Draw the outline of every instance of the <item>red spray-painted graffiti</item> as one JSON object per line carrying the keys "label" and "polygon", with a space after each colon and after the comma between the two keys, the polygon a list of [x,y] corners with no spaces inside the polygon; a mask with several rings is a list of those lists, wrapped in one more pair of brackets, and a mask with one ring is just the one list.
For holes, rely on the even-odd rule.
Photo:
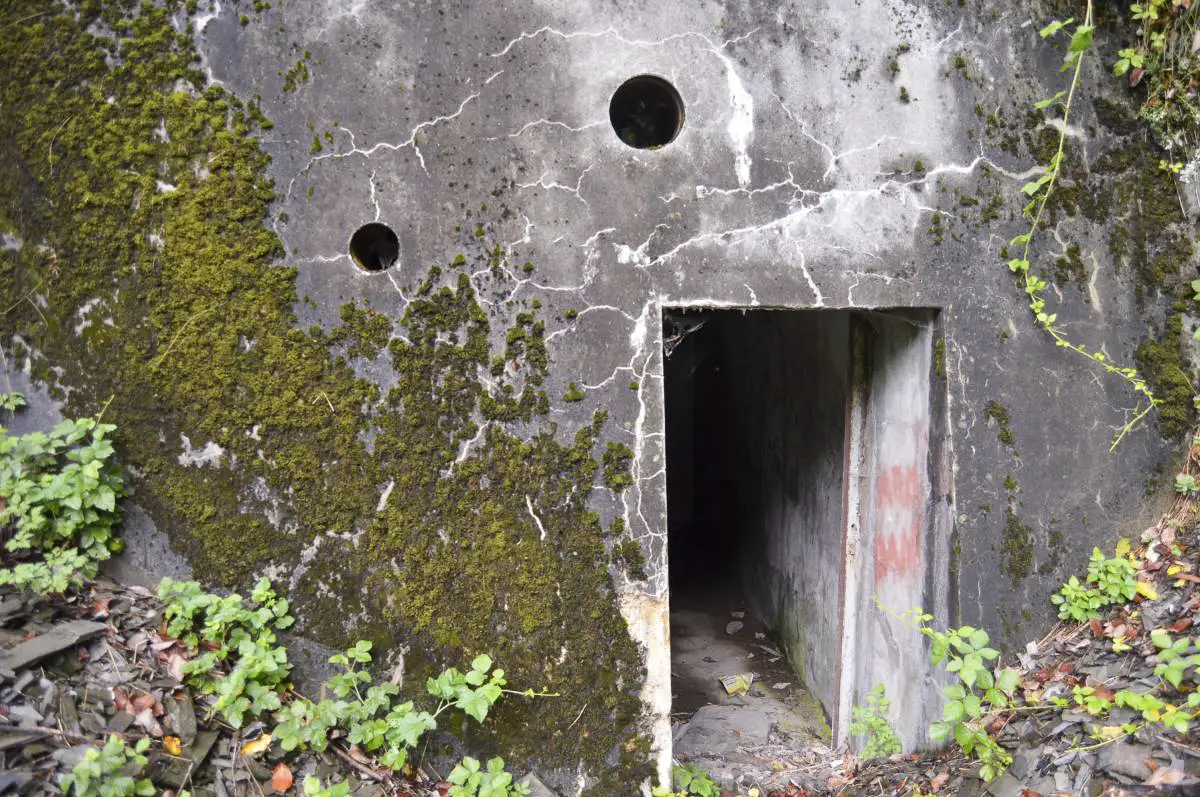
{"label": "red spray-painted graffiti", "polygon": [[877,587],[890,576],[903,578],[921,573],[921,531],[923,527],[925,503],[920,469],[914,464],[888,466],[879,476],[874,499],[875,530],[874,557],[875,582]]}

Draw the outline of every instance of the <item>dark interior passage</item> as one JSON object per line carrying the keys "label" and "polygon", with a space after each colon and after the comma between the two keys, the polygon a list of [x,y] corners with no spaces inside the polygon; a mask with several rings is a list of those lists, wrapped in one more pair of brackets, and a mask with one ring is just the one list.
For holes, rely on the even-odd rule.
{"label": "dark interior passage", "polygon": [[[692,635],[704,615],[719,635],[728,623],[739,619],[750,650],[764,650],[751,629],[762,629],[766,647],[782,651],[797,683],[803,683],[830,714],[837,703],[846,424],[850,374],[850,313],[833,311],[670,311],[664,313],[667,476],[673,656],[680,634]],[[749,660],[748,668],[765,668],[770,656],[764,652]],[[676,700],[696,690],[693,684],[678,684]]]}

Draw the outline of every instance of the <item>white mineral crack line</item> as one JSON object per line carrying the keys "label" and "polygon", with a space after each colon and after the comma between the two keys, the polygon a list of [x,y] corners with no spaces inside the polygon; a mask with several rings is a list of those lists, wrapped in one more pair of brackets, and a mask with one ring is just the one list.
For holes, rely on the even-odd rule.
{"label": "white mineral crack line", "polygon": [[[602,311],[609,311],[617,313],[629,320],[636,322],[636,318],[619,307],[608,305],[588,305],[583,309],[579,311],[573,321],[577,322],[581,318],[593,312]],[[556,331],[546,336],[545,340],[547,344],[556,338],[575,329],[577,325],[573,324]],[[615,377],[615,371],[613,376],[601,383],[591,387],[591,390],[602,386]],[[630,364],[626,366],[621,366],[616,370],[632,370],[632,358]],[[584,389],[589,389],[589,385],[584,384]]]}
{"label": "white mineral crack line", "polygon": [[590,204],[580,194],[583,181],[594,165],[589,165],[580,174],[574,186],[566,185],[552,180],[547,182],[547,173],[543,173],[537,181],[528,183],[517,183],[516,188],[521,189],[539,187],[545,190],[560,190],[572,194],[590,210]]}
{"label": "white mineral crack line", "polygon": [[419,162],[423,171],[428,175],[428,169],[416,138],[423,130],[455,119],[461,115],[469,104],[480,96],[480,92],[476,91],[467,96],[453,113],[439,116],[419,123],[412,128],[407,139],[399,143],[379,142],[365,149],[358,146],[353,131],[341,125],[337,129],[350,135],[351,149],[313,156],[301,171],[290,182],[285,196],[289,196],[296,179],[307,172],[317,163],[326,160],[338,160],[357,155],[368,159],[380,150],[395,152],[411,147]]}
{"label": "white mineral crack line", "polygon": [[[633,455],[630,471],[633,483],[630,489],[623,492],[621,498],[626,529],[635,532],[635,538],[639,530],[644,537],[655,540],[664,536],[665,530],[656,532],[644,515],[644,483],[657,475],[643,476],[643,465],[648,452],[648,440],[645,428],[648,411],[646,397],[646,386],[651,375],[650,365],[656,355],[661,355],[661,345],[653,347],[649,327],[649,317],[659,306],[657,297],[651,296],[644,305],[629,338],[633,356],[631,362],[636,362],[639,357],[644,358],[639,369],[634,370],[639,379],[637,398],[639,407],[632,431],[634,438]],[[637,517],[641,525],[636,532],[631,521],[630,491],[636,492],[635,504]],[[660,575],[655,579],[654,594],[660,595],[666,590]]]}
{"label": "white mineral crack line", "polygon": [[[537,127],[546,126],[558,127],[573,133],[581,132],[608,124],[607,120],[590,122],[580,126],[573,126],[561,121],[545,119],[544,118],[527,123],[514,132],[507,134],[503,137],[512,138],[519,137],[529,130]],[[486,137],[485,140],[492,141],[500,140],[500,136]]]}
{"label": "white mineral crack line", "polygon": [[531,517],[534,521],[540,533],[539,539],[544,541],[547,535],[546,530],[541,520],[535,512],[532,501],[529,495],[525,495],[525,500],[528,512]]}
{"label": "white mineral crack line", "polygon": [[370,200],[375,211],[373,221],[378,222],[381,216],[381,208],[378,200],[376,180],[377,170],[372,169],[369,181],[370,187]]}
{"label": "white mineral crack line", "polygon": [[390,479],[381,494],[376,509],[377,514],[382,513],[386,506],[389,498],[395,486],[395,481]]}

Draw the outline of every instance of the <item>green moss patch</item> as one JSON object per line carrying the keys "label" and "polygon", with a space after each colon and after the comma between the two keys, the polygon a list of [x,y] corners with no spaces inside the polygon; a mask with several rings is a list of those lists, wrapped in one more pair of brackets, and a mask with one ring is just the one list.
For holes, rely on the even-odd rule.
{"label": "green moss patch", "polygon": [[[547,418],[549,400],[541,386],[550,368],[543,323],[533,311],[493,320],[481,309],[463,263],[429,270],[400,320],[348,303],[333,331],[296,329],[295,270],[278,264],[281,244],[266,225],[275,195],[255,133],[269,124],[256,107],[204,82],[190,36],[171,27],[178,3],[158,7],[126,0],[85,0],[68,10],[52,0],[29,0],[14,22],[0,23],[0,218],[26,245],[0,252],[0,331],[77,416],[92,413],[111,396],[106,418],[118,423],[118,449],[136,474],[135,495],[206,580],[233,586],[272,564],[293,572],[304,550],[314,552],[293,595],[307,632],[334,646],[357,636],[410,648],[410,672],[436,668],[486,650],[520,683],[560,691],[563,698],[507,702],[482,747],[494,746],[513,762],[572,767],[582,760],[601,781],[595,793],[619,794],[650,773],[647,742],[639,733],[642,662],[618,609],[602,527],[588,506],[598,464],[603,415],[564,440]],[[350,359],[389,357],[398,381],[388,395],[354,374]],[[197,448],[212,440],[225,451],[216,467],[188,467],[178,460],[184,435]],[[505,255],[498,247],[483,251],[486,228],[481,223],[463,238],[495,266]],[[495,322],[506,336],[501,353],[489,346]],[[612,478],[628,473],[622,450]],[[519,436],[505,429],[510,421],[530,430]]]}

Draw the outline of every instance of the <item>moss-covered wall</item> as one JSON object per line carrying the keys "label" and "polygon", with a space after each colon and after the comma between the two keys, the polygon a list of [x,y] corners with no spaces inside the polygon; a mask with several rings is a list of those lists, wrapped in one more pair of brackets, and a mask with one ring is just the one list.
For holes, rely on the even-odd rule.
{"label": "moss-covered wall", "polygon": [[[626,447],[603,444],[603,414],[564,443],[547,417],[551,402],[542,384],[550,365],[538,310],[513,304],[484,312],[467,273],[501,269],[505,255],[481,226],[467,234],[444,231],[464,254],[416,281],[404,317],[394,319],[350,302],[333,330],[297,328],[295,274],[267,222],[276,196],[258,136],[271,127],[256,107],[206,83],[181,6],[86,0],[69,9],[52,0],[6,8],[0,27],[0,230],[20,243],[0,251],[0,332],[9,363],[27,368],[76,414],[91,413],[106,401],[123,461],[134,476],[133,492],[206,581],[232,587],[259,573],[300,571],[292,590],[304,632],[334,646],[361,636],[391,649],[408,646],[410,674],[487,650],[509,671],[511,684],[559,691],[561,698],[506,702],[486,740],[513,761],[565,767],[589,761],[601,795],[647,774],[647,744],[639,739],[641,655],[621,619],[609,573],[613,540],[588,505],[604,452],[604,480],[619,490],[630,466]],[[198,448],[210,440],[223,451],[214,466],[194,467],[178,456],[184,436]],[[353,365],[384,358],[398,377],[390,391],[356,375]],[[617,558],[639,567],[627,540]],[[506,347],[491,346],[492,327],[505,335]],[[626,751],[619,761],[602,763],[615,750]]]}
{"label": "moss-covered wall", "polygon": [[[1030,108],[1062,87],[1061,52],[1024,22],[1074,14],[1072,3],[1028,0],[1019,7],[899,0],[669,3],[650,16],[636,3],[461,2],[438,6],[194,0],[140,4],[127,0],[9,2],[0,17],[0,340],[11,367],[27,368],[77,414],[108,405],[139,502],[205,579],[232,586],[261,571],[280,577],[305,609],[305,631],[331,644],[362,635],[408,652],[418,669],[488,649],[517,681],[559,690],[564,698],[508,706],[492,739],[519,766],[524,753],[573,782],[581,761],[597,794],[641,778],[651,742],[661,766],[671,736],[661,309],[666,306],[939,309],[933,371],[946,385],[952,467],[937,495],[953,506],[956,568],[925,574],[960,620],[1011,636],[1053,613],[1045,598],[1080,561],[1071,552],[1136,527],[1147,508],[1141,485],[1193,418],[1188,360],[1192,230],[1158,149],[1135,120],[1136,94],[1107,75],[1124,35],[1120,4],[1105,4],[1072,119],[1062,180],[1032,254],[1054,312],[1072,339],[1144,370],[1164,405],[1111,456],[1104,453],[1135,400],[1125,384],[1066,354],[1038,330],[1004,260],[1003,242],[1023,230],[1021,184],[1055,149],[1054,121]],[[608,103],[624,80],[646,72],[669,77],[686,106],[678,138],[658,150],[630,149],[609,124]],[[399,237],[399,263],[380,275],[358,271],[344,250],[352,231],[369,220],[392,225]]]}

